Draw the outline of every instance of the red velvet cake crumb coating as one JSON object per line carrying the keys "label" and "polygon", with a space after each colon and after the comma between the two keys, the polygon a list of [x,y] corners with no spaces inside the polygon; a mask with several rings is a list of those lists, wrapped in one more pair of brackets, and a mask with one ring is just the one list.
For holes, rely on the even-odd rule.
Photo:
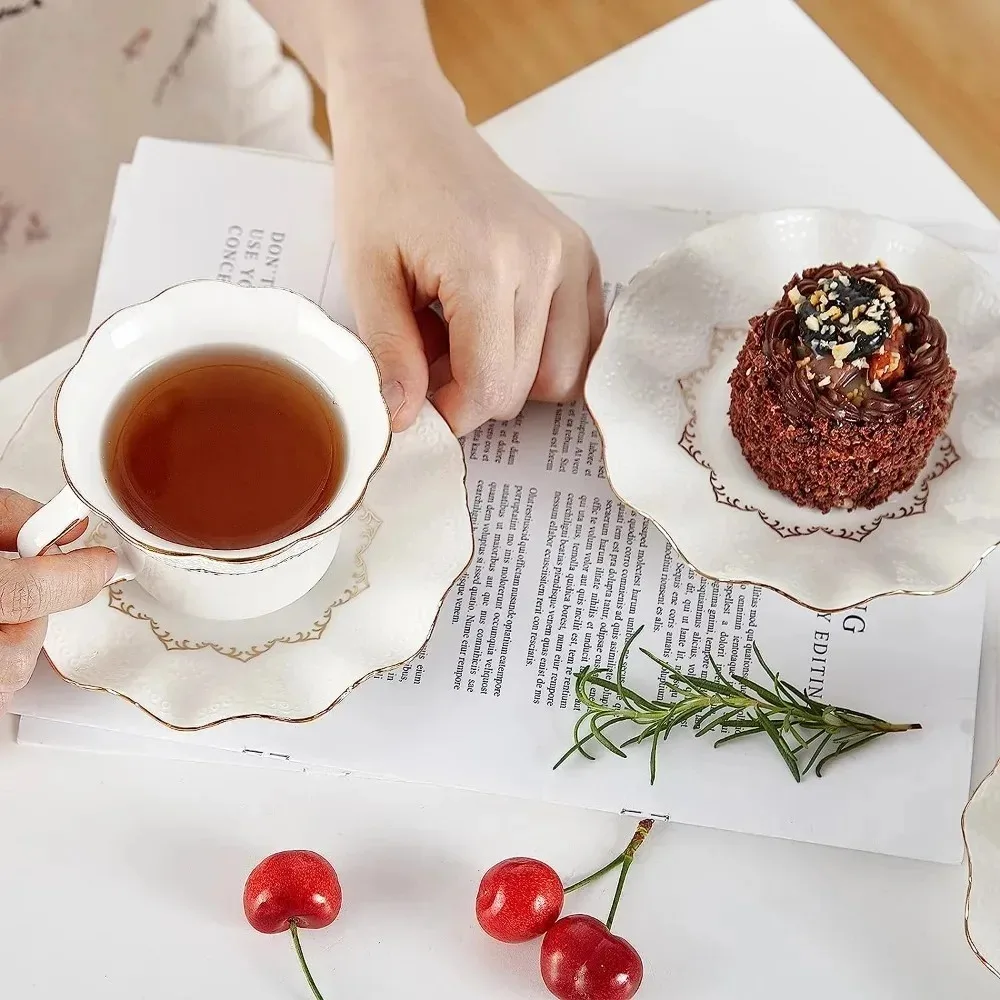
{"label": "red velvet cake crumb coating", "polygon": [[955,372],[948,359],[945,332],[930,314],[928,301],[919,289],[904,284],[883,264],[848,266],[836,264],[806,270],[789,281],[780,300],[766,314],[754,317],[729,382],[731,387],[730,425],[748,463],[761,480],[796,503],[825,512],[835,508],[874,507],[914,484],[951,413]]}

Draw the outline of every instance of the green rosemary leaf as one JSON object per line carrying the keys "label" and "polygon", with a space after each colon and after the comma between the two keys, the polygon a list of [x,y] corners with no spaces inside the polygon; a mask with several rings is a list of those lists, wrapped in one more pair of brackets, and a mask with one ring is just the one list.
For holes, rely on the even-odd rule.
{"label": "green rosemary leaf", "polygon": [[[577,691],[577,698],[588,711],[599,712],[615,711],[623,715],[631,717],[641,713],[639,709],[623,703],[619,708],[609,703],[602,703],[594,694],[583,691]],[[617,697],[617,685],[603,677],[588,679],[588,684],[592,684],[594,689],[607,691]],[[656,711],[655,706],[652,711]]]}
{"label": "green rosemary leaf", "polygon": [[573,732],[574,742],[574,746],[568,753],[578,750],[583,756],[592,761],[597,759],[584,749],[584,745],[589,737],[585,739],[581,737],[581,730],[588,718],[586,714],[580,714],[576,721]]}
{"label": "green rosemary leaf", "polygon": [[875,732],[866,734],[853,742],[843,744],[836,750],[832,752],[825,757],[816,765],[815,772],[817,777],[821,777],[827,764],[831,761],[848,753],[857,749],[862,746],[888,734],[884,732]]}
{"label": "green rosemary leaf", "polygon": [[796,688],[783,679],[776,675],[784,697],[792,704],[798,705],[810,712],[816,712],[819,707],[817,703],[801,689]]}
{"label": "green rosemary leaf", "polygon": [[649,724],[638,734],[626,740],[619,745],[624,749],[633,745],[637,745],[654,734],[658,729],[662,723],[658,722]]}
{"label": "green rosemary leaf", "polygon": [[785,722],[782,726],[781,733],[791,737],[797,745],[794,749],[790,747],[790,752],[796,754],[808,747],[808,741],[803,737],[798,728],[791,721],[786,718]]}
{"label": "green rosemary leaf", "polygon": [[703,678],[695,676],[689,676],[687,679],[690,687],[701,694],[715,694],[727,697],[731,696],[733,692],[731,687],[727,687],[716,682],[708,678]]}
{"label": "green rosemary leaf", "polygon": [[640,650],[652,659],[671,676],[686,687],[703,693],[709,692],[727,695],[732,694],[732,686],[726,683],[714,681],[708,678],[703,678],[697,675],[688,674],[673,667],[656,658],[646,649]]}
{"label": "green rosemary leaf", "polygon": [[605,710],[607,706],[598,701],[591,693],[591,689],[603,689],[615,692],[614,684],[594,672],[580,675],[576,691],[576,697],[588,710],[599,711]]}
{"label": "green rosemary leaf", "polygon": [[[815,741],[824,735],[824,731],[818,728],[813,734],[806,739],[800,742],[800,746],[802,750],[806,749],[812,745]],[[796,726],[796,731],[797,737],[801,739],[801,734],[802,726]]]}
{"label": "green rosemary leaf", "polygon": [[582,749],[582,743],[586,741],[582,741],[570,747],[553,765],[552,770],[556,770],[564,764],[568,760],[578,752],[583,756],[592,761],[597,759]]}
{"label": "green rosemary leaf", "polygon": [[650,784],[654,785],[656,776],[657,756],[658,741],[662,731],[662,726],[654,730],[650,751]]}
{"label": "green rosemary leaf", "polygon": [[[596,739],[610,752],[620,757],[628,757],[625,753],[609,739],[605,736],[603,730],[606,726],[602,727],[598,723],[604,713],[596,713],[590,716],[590,725],[591,735]],[[620,717],[614,717],[613,714],[608,726],[618,721]]]}
{"label": "green rosemary leaf", "polygon": [[708,725],[714,717],[720,714],[724,714],[730,707],[725,704],[711,704],[706,708],[695,718],[691,724],[691,728],[696,734]]}
{"label": "green rosemary leaf", "polygon": [[719,682],[728,686],[729,683],[724,673],[709,651],[709,660],[715,674]]}
{"label": "green rosemary leaf", "polygon": [[[640,651],[650,659],[678,684],[690,689],[713,683],[697,676],[692,676],[662,660],[643,646]],[[719,691],[727,693],[731,690],[723,685],[719,685]]]}
{"label": "green rosemary leaf", "polygon": [[[879,728],[884,727],[888,728],[892,725],[881,718],[852,710],[837,708],[832,709],[844,720],[858,729],[865,729],[874,726]],[[917,729],[922,728],[918,725],[912,725],[904,728],[913,729]],[[901,727],[891,727],[897,729]]]}
{"label": "green rosemary leaf", "polygon": [[824,751],[833,738],[831,734],[827,733],[819,744],[802,771],[803,774],[808,774],[813,768],[816,763],[821,757]]}
{"label": "green rosemary leaf", "polygon": [[828,711],[832,711],[846,719],[852,718],[864,722],[877,722],[882,723],[885,721],[873,715],[850,709],[834,705],[825,705],[824,708]]}
{"label": "green rosemary leaf", "polygon": [[616,674],[616,680],[617,688],[620,700],[624,703],[629,703],[624,684],[624,678],[628,654],[631,646],[639,636],[643,630],[643,626],[639,626],[627,639],[623,645],[619,656]]}
{"label": "green rosemary leaf", "polygon": [[781,690],[777,674],[770,669],[760,654],[755,643],[753,649],[758,663],[772,682],[775,696],[780,700],[784,697]]}
{"label": "green rosemary leaf", "polygon": [[800,783],[801,777],[798,762],[765,710],[758,709],[756,715],[762,727],[778,750],[796,781]]}
{"label": "green rosemary leaf", "polygon": [[743,729],[734,733],[729,734],[715,741],[713,745],[716,749],[725,744],[744,737],[758,734],[764,732],[763,728],[759,726],[754,726],[753,728]]}
{"label": "green rosemary leaf", "polygon": [[701,737],[716,729],[724,727],[744,711],[740,708],[724,711],[718,715],[710,722],[706,725],[696,726],[695,737]]}
{"label": "green rosemary leaf", "polygon": [[700,714],[703,710],[702,706],[695,705],[684,708],[680,706],[672,713],[671,722],[671,728],[681,724]]}
{"label": "green rosemary leaf", "polygon": [[815,711],[816,703],[806,694],[780,678],[779,674],[771,669],[763,658],[756,643],[753,643],[752,649],[758,663],[775,685],[776,694],[781,699],[790,699],[793,703],[798,702],[802,707]]}
{"label": "green rosemary leaf", "polygon": [[[573,746],[563,754],[553,766],[554,771],[572,756],[577,753],[592,761],[597,760],[583,746],[596,737],[588,733],[575,741]],[[600,727],[601,732],[620,722],[630,720],[622,717],[615,717],[604,723]],[[585,713],[579,718],[574,729],[575,734],[579,727],[588,722],[588,717]]]}
{"label": "green rosemary leaf", "polygon": [[629,701],[633,702],[635,706],[635,711],[649,714],[659,712],[662,706],[646,698],[639,693],[628,687],[624,687],[623,691],[627,694]]}
{"label": "green rosemary leaf", "polygon": [[582,675],[584,686],[590,686],[617,693],[617,686],[616,682],[609,678],[600,675],[602,672],[595,671]]}
{"label": "green rosemary leaf", "polygon": [[782,708],[784,707],[780,698],[771,691],[750,678],[733,674],[733,679],[737,684],[753,692],[766,703],[777,708]]}

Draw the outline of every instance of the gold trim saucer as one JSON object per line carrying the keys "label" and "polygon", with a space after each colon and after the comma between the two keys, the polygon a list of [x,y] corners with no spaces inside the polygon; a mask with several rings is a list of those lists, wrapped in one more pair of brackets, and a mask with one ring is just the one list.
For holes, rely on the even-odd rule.
{"label": "gold trim saucer", "polygon": [[[859,213],[806,209],[741,216],[698,232],[635,276],[615,299],[605,336],[594,357],[584,388],[586,404],[601,438],[608,481],[616,497],[656,525],[677,552],[700,575],[717,583],[762,586],[811,611],[833,614],[884,596],[940,596],[965,582],[1000,543],[1000,495],[992,488],[1000,474],[1000,408],[989,402],[1000,393],[1000,283],[959,251],[904,225]],[[924,288],[949,333],[949,351],[959,375],[954,413],[934,460],[933,479],[916,517],[882,516],[875,532],[865,521],[872,512],[822,514],[790,510],[792,503],[765,489],[746,464],[728,428],[728,387],[718,391],[701,441],[711,443],[714,454],[704,458],[718,474],[720,459],[727,465],[725,483],[728,494],[742,498],[740,505],[720,501],[702,461],[693,461],[683,433],[691,417],[685,397],[685,380],[722,357],[712,331],[735,329],[769,306],[791,274],[819,261],[884,259],[908,281]],[[796,531],[775,531],[774,523],[797,525]],[[750,517],[747,511],[766,510],[768,517]]]}
{"label": "gold trim saucer", "polygon": [[[261,619],[244,622],[209,622],[180,615],[160,607],[133,583],[105,591],[87,606],[51,617],[45,652],[57,675],[78,687],[117,695],[167,727],[180,731],[200,730],[246,717],[298,723],[311,721],[331,710],[348,692],[373,673],[402,666],[425,645],[449,590],[471,563],[474,537],[466,490],[467,468],[461,446],[439,414],[427,403],[411,430],[395,435],[388,456],[365,496],[364,506],[345,523],[342,547],[327,577],[295,605]],[[35,402],[0,457],[0,482],[23,493],[45,500],[62,488],[58,444],[47,407],[56,381]]]}

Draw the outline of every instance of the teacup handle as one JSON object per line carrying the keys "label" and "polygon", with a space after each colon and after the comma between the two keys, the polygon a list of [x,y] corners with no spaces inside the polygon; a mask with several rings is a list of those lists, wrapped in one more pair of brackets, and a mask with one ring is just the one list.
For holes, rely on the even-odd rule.
{"label": "teacup handle", "polygon": [[[57,495],[27,520],[18,533],[17,549],[21,557],[33,557],[42,553],[64,534],[80,521],[93,515],[69,486],[65,486]],[[125,582],[135,578],[136,572],[126,554],[116,549],[118,557],[118,570],[108,584]]]}

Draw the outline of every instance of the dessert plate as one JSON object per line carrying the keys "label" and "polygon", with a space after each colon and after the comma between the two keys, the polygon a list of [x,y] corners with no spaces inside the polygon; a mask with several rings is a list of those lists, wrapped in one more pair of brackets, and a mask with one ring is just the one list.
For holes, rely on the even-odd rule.
{"label": "dessert plate", "polygon": [[985,967],[1000,979],[1000,772],[1000,761],[972,794],[962,818],[962,826],[966,849],[966,860],[968,880],[965,919],[966,937],[973,951]]}
{"label": "dessert plate", "polygon": [[[586,379],[585,399],[603,438],[608,479],[621,500],[654,522],[689,564],[708,579],[762,585],[820,612],[839,610],[890,594],[933,594],[949,590],[968,576],[1000,541],[1000,291],[996,280],[964,254],[916,230],[885,219],[831,210],[799,210],[738,217],[692,235],[679,247],[636,275],[615,301],[604,338]],[[792,275],[806,267],[835,262],[850,264],[881,260],[907,283],[922,287],[947,334],[950,358],[958,374],[953,415],[914,486],[876,508],[820,512],[798,506],[764,485],[748,466],[729,428],[729,378],[751,317],[771,307]]]}
{"label": "dessert plate", "polygon": [[[461,447],[440,415],[428,403],[411,429],[394,437],[385,462],[369,486],[361,506],[344,526],[339,552],[329,571],[303,599],[273,614],[243,622],[214,622],[192,618],[160,606],[135,583],[111,586],[85,607],[51,617],[44,649],[57,673],[77,686],[118,694],[173,729],[200,729],[237,718],[262,717],[295,722],[309,721],[330,709],[344,693],[373,671],[404,663],[426,643],[445,595],[472,559],[473,539],[465,485],[466,467]],[[64,485],[52,411],[56,382],[34,404],[0,458],[0,483],[37,499],[48,500]],[[105,542],[99,527],[76,544]]]}

